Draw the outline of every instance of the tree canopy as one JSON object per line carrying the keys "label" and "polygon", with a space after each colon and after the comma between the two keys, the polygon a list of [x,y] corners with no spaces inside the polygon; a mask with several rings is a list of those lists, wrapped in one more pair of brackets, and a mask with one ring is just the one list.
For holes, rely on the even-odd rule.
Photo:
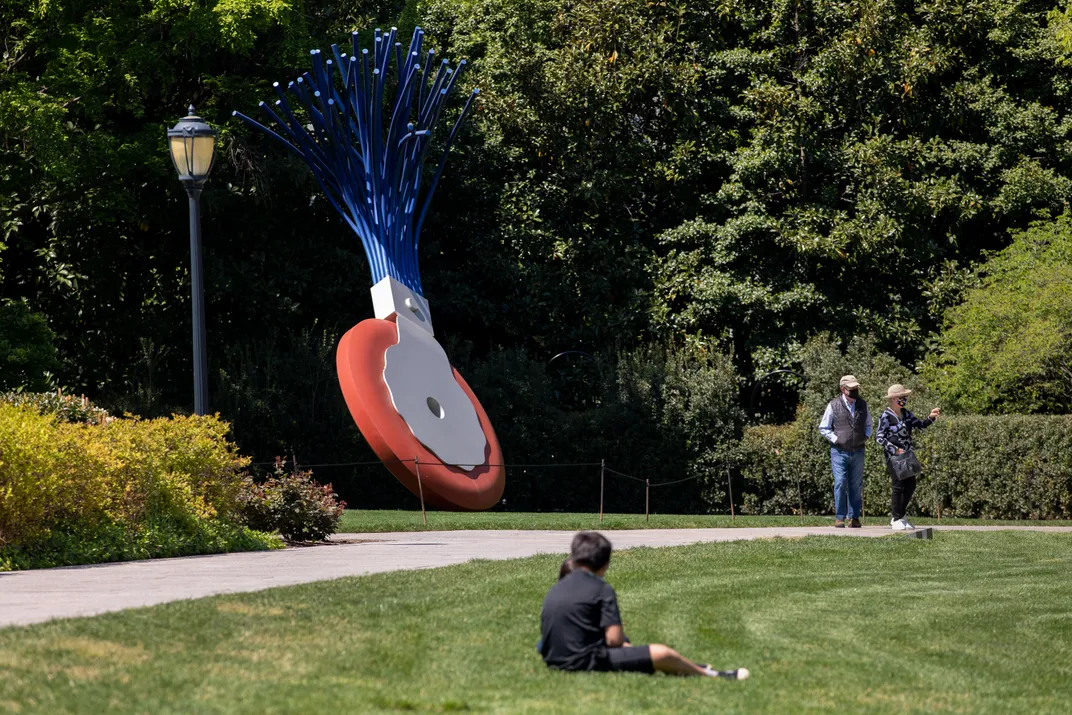
{"label": "tree canopy", "polygon": [[964,302],[948,310],[944,328],[939,339],[939,352],[927,362],[925,374],[944,398],[954,405],[973,412],[1021,413],[1068,413],[1072,406],[1072,216],[1064,214],[1055,222],[1039,222],[1016,234],[1011,245],[989,257],[981,266],[979,285],[967,291]]}

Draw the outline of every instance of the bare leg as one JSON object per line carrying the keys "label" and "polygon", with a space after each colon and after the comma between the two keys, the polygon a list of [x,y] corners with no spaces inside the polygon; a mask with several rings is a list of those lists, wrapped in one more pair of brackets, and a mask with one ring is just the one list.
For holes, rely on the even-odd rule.
{"label": "bare leg", "polygon": [[697,664],[682,656],[670,647],[660,644],[653,644],[649,646],[651,658],[656,671],[685,676],[699,676],[706,675],[706,671]]}

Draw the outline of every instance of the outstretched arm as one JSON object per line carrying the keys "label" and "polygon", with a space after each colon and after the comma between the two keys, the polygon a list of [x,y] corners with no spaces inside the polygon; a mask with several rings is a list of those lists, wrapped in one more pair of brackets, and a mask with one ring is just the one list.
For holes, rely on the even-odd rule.
{"label": "outstretched arm", "polygon": [[922,419],[910,412],[907,412],[905,420],[912,429],[924,429],[933,424],[940,413],[940,408],[935,408],[929,417]]}

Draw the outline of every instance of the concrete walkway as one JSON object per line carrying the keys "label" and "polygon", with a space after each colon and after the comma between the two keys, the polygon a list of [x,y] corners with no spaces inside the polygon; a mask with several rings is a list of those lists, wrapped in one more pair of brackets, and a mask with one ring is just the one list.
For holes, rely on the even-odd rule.
{"label": "concrete walkway", "polygon": [[[187,599],[270,588],[396,570],[433,568],[465,562],[476,558],[498,560],[521,558],[543,553],[567,554],[573,531],[486,531],[413,532],[336,535],[334,544],[267,552],[242,553],[0,573],[0,627],[36,623],[58,618],[84,616]],[[875,526],[861,529],[834,529],[830,527],[804,527],[626,530],[605,532],[617,549],[676,546],[696,543],[814,535],[835,535],[841,537],[873,537],[891,535],[890,529]],[[940,526],[936,530],[992,530],[1011,529],[1072,533],[1072,527],[1004,527]]]}

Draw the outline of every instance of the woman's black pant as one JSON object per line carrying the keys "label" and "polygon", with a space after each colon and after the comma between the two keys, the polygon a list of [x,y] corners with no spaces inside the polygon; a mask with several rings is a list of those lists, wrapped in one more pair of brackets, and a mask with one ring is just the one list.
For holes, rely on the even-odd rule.
{"label": "woman's black pant", "polygon": [[892,518],[895,520],[903,519],[906,514],[907,507],[916,489],[917,483],[917,478],[913,477],[903,480],[899,480],[891,475],[892,486],[891,493],[891,506]]}

